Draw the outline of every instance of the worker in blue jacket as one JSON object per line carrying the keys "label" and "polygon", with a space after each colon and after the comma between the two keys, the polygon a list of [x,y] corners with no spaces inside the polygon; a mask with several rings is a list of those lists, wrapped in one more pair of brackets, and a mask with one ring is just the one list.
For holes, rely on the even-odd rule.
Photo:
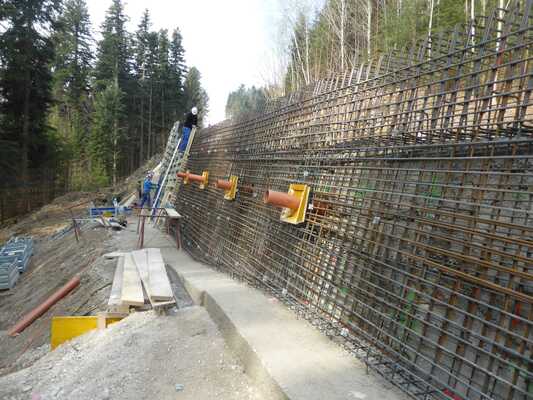
{"label": "worker in blue jacket", "polygon": [[144,204],[147,203],[148,207],[151,207],[151,199],[150,194],[151,190],[155,189],[159,186],[157,184],[153,184],[151,180],[152,180],[153,176],[153,172],[149,172],[146,177],[143,183],[142,198],[141,205],[140,203],[140,208],[143,208]]}

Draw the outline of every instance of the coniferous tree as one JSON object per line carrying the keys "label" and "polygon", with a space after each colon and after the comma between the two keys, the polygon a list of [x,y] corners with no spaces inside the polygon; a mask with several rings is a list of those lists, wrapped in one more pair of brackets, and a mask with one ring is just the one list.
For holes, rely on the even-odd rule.
{"label": "coniferous tree", "polygon": [[171,107],[171,97],[173,93],[178,93],[179,88],[173,87],[174,83],[172,77],[169,59],[169,47],[168,30],[161,30],[158,35],[158,49],[157,72],[157,89],[159,108],[158,118],[159,124],[159,146],[162,147],[166,141],[166,135],[169,131],[173,122],[169,119],[172,112]]}
{"label": "coniferous tree", "polygon": [[266,103],[266,95],[264,89],[259,89],[254,86],[247,88],[242,84],[237,90],[229,94],[225,108],[226,118],[231,119],[237,119],[241,117],[245,117],[261,111]]}
{"label": "coniferous tree", "polygon": [[110,83],[104,90],[97,94],[95,102],[95,108],[93,116],[93,129],[89,146],[93,162],[91,174],[97,177],[99,183],[109,183],[109,177],[115,186],[118,175],[118,166],[121,156],[121,144],[124,137],[125,127],[120,124],[124,111],[124,92],[114,83]]}
{"label": "coniferous tree", "polygon": [[59,20],[59,29],[54,36],[56,51],[53,70],[54,82],[53,88],[54,104],[49,119],[51,124],[57,131],[64,143],[64,154],[67,177],[76,181],[75,186],[78,187],[86,178],[87,173],[83,165],[78,165],[79,174],[72,176],[71,164],[86,159],[86,146],[90,132],[90,95],[89,78],[92,68],[91,63],[93,58],[91,46],[92,40],[89,15],[85,0],[67,0],[64,10]]}
{"label": "coniferous tree", "polygon": [[102,40],[98,43],[97,60],[94,74],[96,82],[96,90],[101,90],[113,83],[122,89],[128,86],[130,78],[130,64],[131,60],[130,53],[129,38],[125,26],[127,19],[125,15],[122,0],[113,0],[102,25]]}
{"label": "coniferous tree", "polygon": [[148,145],[147,150],[148,157],[151,157],[155,152],[155,133],[154,135],[155,109],[158,104],[155,98],[157,91],[157,84],[158,40],[158,36],[156,32],[149,32],[148,37],[148,45],[146,57],[146,75],[147,85],[146,92],[148,101],[147,124],[147,130],[148,134],[147,141]]}
{"label": "coniferous tree", "polygon": [[54,36],[54,41],[56,48],[56,55],[54,69],[54,77],[56,88],[59,92],[53,94],[61,97],[66,96],[66,101],[73,105],[78,106],[82,100],[86,97],[89,91],[89,75],[91,71],[91,63],[93,58],[91,46],[93,40],[91,31],[89,14],[85,0],[66,0],[65,7],[63,13],[59,19],[60,29]]}
{"label": "coniferous tree", "polygon": [[178,27],[173,32],[169,47],[170,80],[172,81],[172,87],[171,102],[169,106],[172,111],[171,114],[171,119],[174,121],[178,120],[183,114],[185,110],[183,87],[187,69],[185,62],[185,52],[182,43],[182,36]]}
{"label": "coniferous tree", "polygon": [[146,85],[147,73],[146,66],[149,41],[149,34],[151,25],[149,11],[145,10],[137,31],[135,34],[134,51],[135,54],[133,67],[134,75],[137,84],[138,92],[137,99],[138,121],[137,126],[139,141],[139,160],[142,162],[145,158],[145,114],[147,101],[146,90]]}
{"label": "coniferous tree", "polygon": [[11,165],[17,165],[18,175],[26,182],[29,178],[29,169],[42,166],[55,157],[55,147],[51,140],[46,122],[48,109],[52,100],[51,91],[52,76],[49,66],[54,56],[54,48],[50,37],[56,25],[57,16],[61,4],[61,0],[4,0],[1,5],[0,17],[6,28],[0,35],[0,99],[0,139],[9,143],[12,149],[15,144],[19,150],[15,153],[10,152],[6,155],[12,161]]}
{"label": "coniferous tree", "polygon": [[[127,19],[122,0],[113,0],[101,28],[102,38],[96,45],[97,52],[94,58],[90,23],[86,0],[0,0],[0,173],[9,172],[11,176],[28,180],[32,169],[39,171],[48,166],[54,168],[55,174],[50,177],[58,182],[58,176],[66,178],[64,189],[69,190],[68,182],[74,182],[75,188],[113,183],[137,167],[165,144],[167,133],[174,122],[182,117],[186,106],[184,85],[187,72],[181,35],[177,27],[170,37],[166,30],[152,31],[148,11],[143,17],[136,35],[130,35],[126,29]],[[188,108],[194,103],[204,115],[208,98],[199,83],[200,75],[196,69],[187,78]]]}
{"label": "coniferous tree", "polygon": [[[123,99],[130,98],[128,91],[131,91],[132,85],[130,66],[131,60],[131,49],[128,34],[125,28],[126,18],[121,0],[113,0],[102,26],[102,38],[98,45],[97,61],[94,73],[95,77],[96,101],[94,115],[94,125],[91,131],[91,158],[94,165],[105,165],[105,171],[115,184],[121,170],[125,170],[120,162],[129,156],[127,140],[129,126],[127,122],[128,111],[133,107]],[[107,146],[101,146],[104,142]],[[108,118],[113,118],[112,122]]]}
{"label": "coniferous tree", "polygon": [[201,75],[199,71],[196,67],[192,67],[189,71],[185,80],[184,85],[185,111],[188,112],[192,107],[196,106],[198,109],[198,124],[200,128],[202,126],[203,120],[208,111],[208,95],[201,85]]}

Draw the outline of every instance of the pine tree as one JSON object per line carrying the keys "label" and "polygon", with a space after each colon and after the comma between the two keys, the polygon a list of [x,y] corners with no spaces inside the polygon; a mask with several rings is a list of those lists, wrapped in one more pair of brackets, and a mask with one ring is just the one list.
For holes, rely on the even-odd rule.
{"label": "pine tree", "polygon": [[[108,177],[115,183],[118,177],[130,169],[131,163],[127,162],[132,153],[127,138],[132,127],[128,122],[127,116],[132,114],[134,109],[131,95],[133,91],[133,81],[131,75],[131,60],[132,56],[129,36],[125,28],[126,18],[121,0],[113,0],[102,26],[102,39],[98,45],[98,55],[94,74],[95,78],[96,100],[94,115],[94,126],[91,133],[91,156],[93,163],[100,162],[104,165]],[[122,159],[125,163],[119,163]],[[106,146],[101,145],[106,142]]]}
{"label": "pine tree", "polygon": [[102,25],[102,39],[98,44],[97,61],[95,69],[96,90],[102,90],[110,84],[115,84],[122,89],[128,86],[130,78],[130,64],[131,60],[128,34],[125,27],[127,19],[125,15],[122,0],[113,0],[112,4],[107,12],[104,23]]}
{"label": "pine tree", "polygon": [[173,122],[171,118],[172,111],[171,106],[172,101],[171,97],[173,94],[178,92],[179,88],[174,87],[169,59],[169,49],[170,45],[167,30],[161,30],[158,34],[158,56],[157,65],[158,109],[159,113],[158,114],[160,136],[159,141],[161,147],[166,141],[166,135],[169,131]]}
{"label": "pine tree", "polygon": [[148,10],[145,10],[137,31],[135,35],[135,62],[134,67],[137,84],[139,88],[140,104],[140,141],[143,148],[139,153],[142,160],[144,157],[145,127],[146,129],[146,157],[149,158],[155,153],[156,145],[155,125],[158,121],[157,114],[159,110],[158,92],[158,86],[159,36],[157,32],[150,31],[151,25],[150,18]]}
{"label": "pine tree", "polygon": [[266,95],[264,89],[259,89],[254,86],[247,88],[242,84],[237,90],[229,93],[225,109],[226,118],[231,119],[236,119],[248,116],[261,111],[266,103]]}
{"label": "pine tree", "polygon": [[[124,111],[124,94],[116,84],[112,83],[96,96],[95,105],[95,110],[93,116],[93,126],[89,145],[92,161],[92,173],[99,178],[99,183],[103,182],[108,183],[110,177],[114,186],[117,181],[119,163],[122,155],[121,148],[121,144],[124,137],[125,130],[121,122]],[[102,167],[106,175],[102,175]]]}
{"label": "pine tree", "polygon": [[149,41],[149,34],[151,25],[149,12],[146,8],[143,15],[137,31],[135,34],[134,51],[135,54],[133,68],[138,90],[138,103],[137,107],[139,140],[139,159],[141,163],[145,158],[145,114],[147,101],[146,88],[147,70],[146,66]]}
{"label": "pine tree", "polygon": [[12,161],[18,165],[19,174],[26,182],[29,178],[29,168],[40,167],[52,158],[55,152],[54,145],[50,140],[46,123],[47,111],[52,100],[51,93],[52,76],[49,66],[54,57],[54,48],[50,37],[56,25],[57,15],[60,9],[61,0],[4,0],[1,5],[0,17],[6,28],[0,35],[0,97],[2,101],[0,105],[0,140],[18,144],[19,150],[18,154],[10,154]]}
{"label": "pine tree", "polygon": [[65,4],[65,8],[59,20],[59,23],[61,28],[54,37],[54,41],[56,48],[56,54],[54,72],[54,78],[57,89],[62,93],[55,93],[56,96],[65,94],[69,103],[77,106],[89,92],[89,76],[91,69],[91,63],[93,58],[91,46],[93,39],[91,33],[90,20],[87,6],[85,0],[68,0]]}
{"label": "pine tree", "polygon": [[[58,22],[60,28],[53,37],[56,49],[53,72],[54,79],[53,92],[55,101],[49,119],[50,123],[58,132],[64,143],[64,155],[67,160],[66,167],[67,179],[70,175],[71,163],[86,159],[86,145],[90,131],[90,112],[91,107],[89,99],[90,95],[89,76],[91,72],[92,52],[91,48],[92,40],[89,15],[85,0],[68,0],[65,4],[65,8]],[[81,183],[85,180],[86,173],[82,173],[82,177],[77,175],[76,180]],[[80,164],[80,172],[86,172]]]}
{"label": "pine tree", "polygon": [[193,66],[189,71],[185,80],[184,85],[185,106],[185,110],[188,111],[195,106],[198,108],[198,124],[201,128],[203,119],[208,111],[208,96],[206,92],[202,87],[200,81],[201,75],[198,69]]}
{"label": "pine tree", "polygon": [[185,52],[182,43],[182,37],[179,28],[176,28],[173,32],[169,47],[170,78],[172,82],[171,88],[172,92],[170,96],[171,100],[169,107],[171,110],[171,120],[174,121],[178,120],[184,114],[185,110],[183,87],[185,77],[187,72],[187,68],[185,62]]}

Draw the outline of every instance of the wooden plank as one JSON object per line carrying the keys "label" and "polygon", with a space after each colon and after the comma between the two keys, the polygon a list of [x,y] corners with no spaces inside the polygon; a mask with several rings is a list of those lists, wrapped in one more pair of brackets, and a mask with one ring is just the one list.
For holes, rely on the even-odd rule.
{"label": "wooden plank", "polygon": [[121,301],[122,285],[123,274],[124,262],[124,256],[118,258],[118,259],[115,271],[112,285],[109,299],[108,306],[113,307],[122,305]]}
{"label": "wooden plank", "polygon": [[140,277],[134,261],[132,255],[129,253],[124,255],[124,267],[122,284],[121,299],[122,304],[125,304],[133,306],[140,306],[144,305],[144,296]]}
{"label": "wooden plank", "polygon": [[160,249],[150,248],[146,250],[148,257],[148,269],[150,293],[153,300],[158,301],[169,301],[174,299],[172,290],[161,254]]}
{"label": "wooden plank", "polygon": [[170,218],[177,219],[182,217],[175,209],[171,208],[165,208],[165,211]]}
{"label": "wooden plank", "polygon": [[153,302],[152,296],[151,296],[149,284],[148,265],[148,259],[147,253],[145,249],[141,250],[138,250],[131,252],[133,258],[143,285],[151,303]]}
{"label": "wooden plank", "polygon": [[170,301],[158,302],[154,302],[153,304],[153,308],[165,307],[166,306],[175,305],[176,303],[175,299]]}

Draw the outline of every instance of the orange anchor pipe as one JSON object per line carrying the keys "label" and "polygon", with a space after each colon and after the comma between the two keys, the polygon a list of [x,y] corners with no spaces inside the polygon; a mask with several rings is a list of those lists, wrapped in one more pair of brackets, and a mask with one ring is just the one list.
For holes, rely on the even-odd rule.
{"label": "orange anchor pipe", "polygon": [[205,185],[205,179],[203,175],[198,175],[192,174],[188,172],[184,173],[185,172],[178,172],[177,175],[180,178],[185,179],[189,181],[204,183]]}
{"label": "orange anchor pipe", "polygon": [[232,185],[230,181],[218,179],[216,183],[216,187],[220,189],[229,190],[231,189]]}
{"label": "orange anchor pipe", "polygon": [[287,193],[274,191],[268,189],[263,198],[265,204],[271,204],[276,206],[281,207],[297,210],[300,204],[300,199],[296,196]]}
{"label": "orange anchor pipe", "polygon": [[190,174],[189,172],[188,177],[188,179],[191,181],[204,183],[205,179],[204,176],[200,175]]}

